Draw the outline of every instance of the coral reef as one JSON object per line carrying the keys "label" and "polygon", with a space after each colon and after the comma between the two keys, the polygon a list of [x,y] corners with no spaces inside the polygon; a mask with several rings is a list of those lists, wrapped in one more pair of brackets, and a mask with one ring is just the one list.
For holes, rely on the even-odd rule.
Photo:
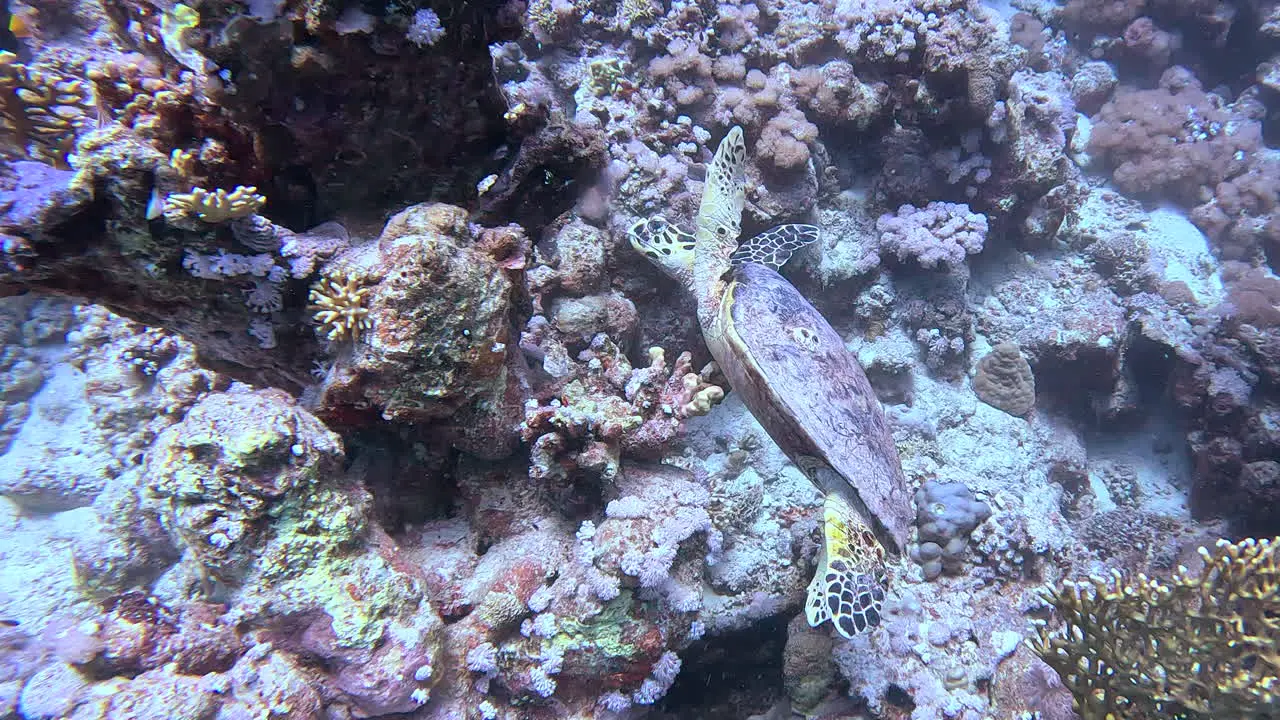
{"label": "coral reef", "polygon": [[[1273,700],[1275,544],[1280,528],[1280,175],[1276,3],[1073,0],[1000,6],[968,0],[407,3],[11,0],[0,45],[0,615],[0,718],[445,718],[842,717],[947,720],[1265,716]],[[802,620],[807,586],[821,557],[823,497],[767,434],[710,356],[693,302],[627,242],[639,217],[694,230],[714,149],[735,124],[746,136],[744,238],[786,222],[816,225],[818,237],[781,271],[860,361],[886,416],[914,505],[915,530],[903,556],[892,558],[880,627],[850,639]],[[807,352],[784,342],[760,352]]]}
{"label": "coral reef", "polygon": [[969,535],[991,515],[991,508],[984,502],[977,500],[970,489],[962,483],[940,483],[928,480],[916,491],[915,500],[917,511],[918,544],[911,551],[912,559],[922,566],[925,579],[932,580],[944,572],[957,573],[962,570]]}

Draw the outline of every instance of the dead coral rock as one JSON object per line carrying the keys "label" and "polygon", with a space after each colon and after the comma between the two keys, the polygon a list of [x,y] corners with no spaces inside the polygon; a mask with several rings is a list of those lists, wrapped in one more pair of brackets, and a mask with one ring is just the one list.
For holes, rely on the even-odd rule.
{"label": "dead coral rock", "polygon": [[567,341],[575,337],[588,342],[597,333],[604,332],[611,337],[628,338],[632,336],[639,321],[634,304],[621,293],[612,292],[580,298],[562,298],[554,300],[550,307],[550,319],[554,327]]}
{"label": "dead coral rock", "polygon": [[608,279],[606,253],[607,237],[603,231],[575,217],[558,230],[550,239],[539,244],[539,259],[543,262],[530,271],[529,276],[532,294],[546,293],[557,288],[565,293],[575,296],[585,296],[602,288]]}
{"label": "dead coral rock", "polygon": [[1065,155],[1069,134],[1074,130],[1076,113],[1071,98],[1068,80],[1058,72],[1038,73],[1024,69],[1014,74],[1009,82],[1008,119],[1012,142],[1011,149],[1021,168],[1023,179],[1037,186],[1048,187],[1062,182],[1069,171],[1070,164]]}
{"label": "dead coral rock", "polygon": [[[235,582],[255,563],[273,536],[271,525],[294,513],[301,513],[305,500],[339,492],[327,483],[316,484],[316,479],[338,475],[344,455],[341,440],[314,417],[294,405],[288,396],[277,390],[213,394],[195,406],[182,422],[163,431],[153,446],[143,470],[147,499],[175,540],[204,571],[226,582]],[[353,525],[363,520],[353,513]]]}
{"label": "dead coral rock", "polygon": [[788,637],[783,654],[783,670],[784,684],[793,708],[806,713],[820,704],[833,690],[836,678],[836,665],[830,661],[833,643],[830,633],[823,629],[810,628],[803,615],[797,615],[787,626]]}
{"label": "dead coral rock", "polygon": [[973,380],[973,387],[979,398],[984,402],[1014,416],[1024,416],[1033,408],[1035,400],[1035,390],[1034,377],[1030,366],[1015,344],[1006,342],[998,345],[986,356],[979,361],[976,375]]}
{"label": "dead coral rock", "polygon": [[370,326],[348,356],[341,350],[339,363],[329,372],[316,400],[316,411],[323,419],[341,424],[358,424],[376,417],[403,422],[448,422],[457,433],[458,446],[486,457],[502,457],[513,448],[523,400],[518,391],[521,358],[512,337],[511,310],[528,249],[522,230],[514,226],[483,230],[469,228],[463,211],[447,205],[426,204],[410,207],[391,220],[377,242],[366,244],[339,255],[326,268],[326,272],[359,274],[367,280],[369,291],[364,301]]}
{"label": "dead coral rock", "polygon": [[228,371],[238,379],[297,392],[308,382],[307,372],[319,345],[299,319],[306,298],[283,297],[284,311],[273,322],[278,349],[267,347],[248,332],[254,321],[264,321],[246,302],[244,282],[228,277],[198,277],[183,267],[183,254],[220,257],[225,244],[212,228],[196,233],[148,220],[148,209],[163,178],[174,179],[166,157],[146,140],[118,124],[109,124],[80,138],[76,172],[64,172],[29,162],[0,163],[0,296],[31,291],[82,298],[105,306],[136,321],[182,334],[198,347],[204,366]]}
{"label": "dead coral rock", "polygon": [[490,222],[499,218],[522,217],[527,226],[536,228],[549,222],[571,206],[573,193],[565,191],[566,186],[573,181],[586,178],[603,168],[608,158],[604,137],[598,129],[564,118],[558,111],[550,113],[536,132],[522,138],[520,147],[509,165],[480,200],[475,214],[483,221]]}

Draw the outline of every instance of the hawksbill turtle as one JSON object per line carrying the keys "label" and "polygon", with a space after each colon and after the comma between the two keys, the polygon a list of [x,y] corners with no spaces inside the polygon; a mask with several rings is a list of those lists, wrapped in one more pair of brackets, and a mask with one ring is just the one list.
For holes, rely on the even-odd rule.
{"label": "hawksbill turtle", "polygon": [[906,546],[911,520],[911,497],[883,410],[860,364],[823,316],[778,271],[794,252],[818,239],[818,227],[802,224],[779,225],[738,245],[745,200],[745,143],[742,130],[734,126],[719,145],[707,173],[694,233],[690,234],[658,216],[639,220],[628,230],[631,244],[696,297],[698,320],[707,345],[733,389],[773,439],[824,494],[823,554],[807,594],[806,615],[811,627],[830,620],[840,634],[850,638],[879,624],[888,579],[887,558],[900,556]]}

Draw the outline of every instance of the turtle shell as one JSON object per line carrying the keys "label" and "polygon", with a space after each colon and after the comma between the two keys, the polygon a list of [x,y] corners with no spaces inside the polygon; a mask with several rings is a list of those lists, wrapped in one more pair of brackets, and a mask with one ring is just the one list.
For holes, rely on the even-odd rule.
{"label": "turtle shell", "polygon": [[[836,492],[855,508],[865,509],[878,537],[890,552],[902,553],[908,539],[913,507],[894,441],[882,408],[862,367],[824,317],[782,275],[763,265],[749,263],[733,268],[721,308],[724,337],[722,369],[734,389],[777,444],[827,492]],[[815,473],[815,461],[836,471]]]}

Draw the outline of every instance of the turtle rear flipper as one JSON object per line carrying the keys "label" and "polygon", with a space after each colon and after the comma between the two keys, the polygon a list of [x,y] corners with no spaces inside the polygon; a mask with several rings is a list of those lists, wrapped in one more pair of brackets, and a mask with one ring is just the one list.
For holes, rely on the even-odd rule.
{"label": "turtle rear flipper", "polygon": [[871,530],[844,500],[834,494],[828,494],[825,501],[823,530],[825,551],[808,589],[806,615],[809,624],[815,627],[830,619],[840,635],[848,638],[876,627],[880,622],[887,581],[884,550]]}
{"label": "turtle rear flipper", "polygon": [[752,262],[767,266],[779,271],[795,252],[812,243],[818,239],[819,228],[815,225],[803,224],[785,224],[767,230],[742,243],[732,254],[730,260],[734,266]]}

